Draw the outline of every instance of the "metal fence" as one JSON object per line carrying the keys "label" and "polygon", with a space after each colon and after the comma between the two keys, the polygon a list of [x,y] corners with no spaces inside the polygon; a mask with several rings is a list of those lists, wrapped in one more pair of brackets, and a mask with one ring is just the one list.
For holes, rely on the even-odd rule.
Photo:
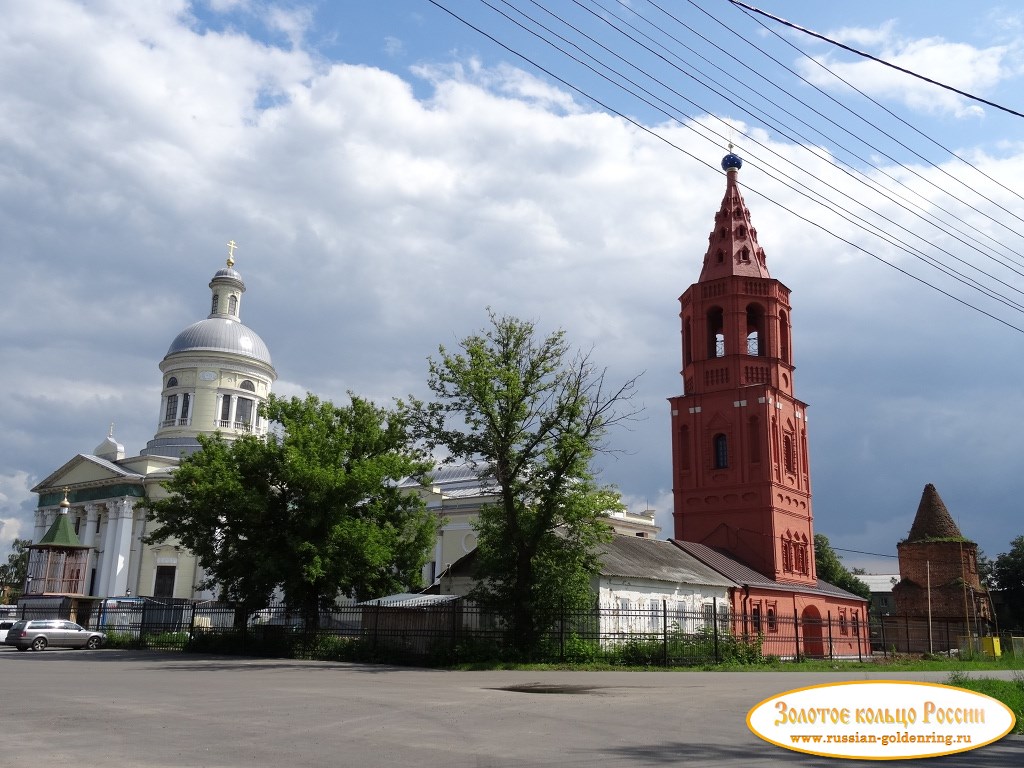
{"label": "metal fence", "polygon": [[[1020,638],[997,637],[956,620],[933,621],[897,616],[874,618],[867,625],[829,616],[815,622],[795,616],[766,616],[732,614],[727,603],[714,600],[696,610],[683,609],[666,602],[647,602],[646,607],[598,606],[586,610],[561,612],[545,621],[528,649],[518,647],[503,616],[462,599],[431,603],[375,603],[338,607],[319,613],[316,626],[307,626],[299,613],[283,605],[272,606],[245,617],[232,605],[136,598],[101,601],[84,615],[62,615],[108,634],[112,646],[282,657],[440,664],[508,660],[569,663],[604,663],[626,666],[677,666],[728,663],[756,663],[767,659],[796,660],[815,658],[866,660],[876,656],[931,653],[963,656],[996,652],[1011,653],[1024,647]],[[53,609],[22,607],[18,616],[25,618],[53,618]]]}

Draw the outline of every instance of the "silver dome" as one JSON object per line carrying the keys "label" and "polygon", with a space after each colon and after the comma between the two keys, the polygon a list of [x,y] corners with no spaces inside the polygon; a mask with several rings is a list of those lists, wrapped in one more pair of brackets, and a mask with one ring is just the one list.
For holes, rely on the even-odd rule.
{"label": "silver dome", "polygon": [[260,336],[243,324],[233,319],[219,318],[209,318],[195,323],[179,333],[168,349],[167,356],[180,352],[201,350],[233,353],[246,356],[272,366],[270,354],[267,346]]}

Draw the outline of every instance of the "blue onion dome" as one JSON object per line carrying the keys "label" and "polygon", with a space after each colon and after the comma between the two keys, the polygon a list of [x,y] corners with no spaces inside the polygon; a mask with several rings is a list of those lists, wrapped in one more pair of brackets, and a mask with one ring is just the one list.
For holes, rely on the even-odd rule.
{"label": "blue onion dome", "polygon": [[740,157],[730,151],[722,160],[721,165],[724,171],[733,170],[739,170],[742,166],[743,161]]}

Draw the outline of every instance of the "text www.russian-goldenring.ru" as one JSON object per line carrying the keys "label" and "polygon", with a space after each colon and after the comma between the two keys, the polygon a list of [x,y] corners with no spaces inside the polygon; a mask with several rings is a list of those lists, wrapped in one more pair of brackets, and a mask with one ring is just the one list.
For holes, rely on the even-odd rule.
{"label": "text www.russian-goldenring.ru", "polygon": [[884,747],[889,745],[910,743],[923,744],[941,744],[948,746],[955,744],[971,744],[971,738],[970,734],[913,734],[905,731],[891,734],[830,734],[802,735],[794,734],[790,736],[791,742],[796,744],[879,744]]}

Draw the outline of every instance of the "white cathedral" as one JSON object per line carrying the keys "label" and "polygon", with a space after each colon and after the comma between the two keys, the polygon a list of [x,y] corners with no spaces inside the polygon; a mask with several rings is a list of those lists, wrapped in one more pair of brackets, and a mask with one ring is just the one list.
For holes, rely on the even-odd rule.
{"label": "white cathedral", "polygon": [[199,450],[197,435],[219,431],[227,440],[247,433],[266,434],[268,426],[258,413],[258,405],[266,400],[277,377],[266,343],[239,319],[245,285],[234,265],[232,240],[226,267],[216,272],[209,284],[212,293],[209,317],[187,327],[176,336],[159,366],[163,378],[157,430],[140,455],[128,457],[111,432],[91,453],[78,454],[31,489],[39,495],[23,601],[66,600],[72,612],[87,611],[99,598],[127,596],[200,600],[213,599],[215,593],[198,588],[205,576],[193,554],[172,540],[148,546],[141,541],[151,526],[142,499],[167,496],[162,486],[183,456]]}
{"label": "white cathedral", "polygon": [[[163,484],[185,456],[200,449],[197,435],[218,432],[229,440],[244,434],[266,435],[269,426],[259,415],[259,404],[267,400],[277,376],[265,341],[240,321],[241,299],[246,287],[234,265],[232,240],[226,267],[217,271],[210,282],[211,309],[208,317],[187,327],[176,336],[159,366],[163,379],[156,433],[139,455],[128,457],[111,432],[91,453],[78,454],[31,489],[39,496],[22,604],[54,607],[55,600],[63,603],[60,611],[73,618],[86,618],[99,600],[149,597],[160,601],[215,600],[217,591],[199,588],[206,578],[196,557],[172,538],[157,544],[142,543],[151,527],[143,499],[167,497]],[[427,487],[408,481],[409,492],[419,492],[441,523],[431,561],[424,566],[422,577],[428,585],[437,580],[445,568],[476,548],[474,522],[481,505],[494,501],[493,490],[483,486],[475,472],[463,467],[440,467]],[[616,512],[607,520],[617,534],[655,539],[659,531],[652,513]]]}

